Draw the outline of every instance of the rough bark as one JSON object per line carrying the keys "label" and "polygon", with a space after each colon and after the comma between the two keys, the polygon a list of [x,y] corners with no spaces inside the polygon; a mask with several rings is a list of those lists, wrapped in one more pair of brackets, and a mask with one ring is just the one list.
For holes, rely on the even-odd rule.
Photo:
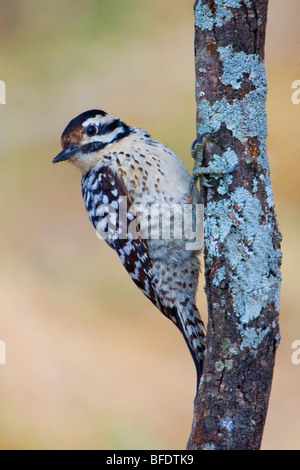
{"label": "rough bark", "polygon": [[198,136],[208,131],[203,162],[204,166],[215,168],[226,165],[230,168],[238,164],[236,169],[222,177],[212,176],[207,180],[212,187],[201,185],[201,194],[205,209],[205,275],[209,317],[208,321],[204,370],[194,405],[194,420],[187,449],[260,449],[271,387],[276,348],[279,341],[278,319],[281,277],[280,273],[281,257],[280,245],[281,239],[276,218],[266,147],[267,125],[265,106],[267,85],[264,62],[264,47],[268,0],[196,0],[195,5],[195,48],[197,127]]}

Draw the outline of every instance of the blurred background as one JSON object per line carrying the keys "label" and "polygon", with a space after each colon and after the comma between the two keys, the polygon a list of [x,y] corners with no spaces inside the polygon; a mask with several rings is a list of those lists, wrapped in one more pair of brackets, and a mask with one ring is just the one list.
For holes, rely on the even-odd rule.
{"label": "blurred background", "polygon": [[[81,196],[79,172],[69,164],[53,166],[51,160],[60,150],[60,135],[70,119],[90,108],[104,109],[131,124],[146,128],[153,136],[173,149],[191,170],[190,145],[195,136],[194,72],[193,51],[193,0],[154,0],[142,2],[138,0],[45,0],[38,2],[31,0],[0,0],[1,79],[6,83],[6,105],[0,105],[1,264],[0,269],[0,340],[6,341],[7,365],[0,365],[0,449],[184,449],[190,432],[196,383],[194,366],[180,333],[150,303],[135,287],[114,253],[103,241],[99,241],[87,217]],[[300,366],[292,363],[292,341],[300,340],[299,253],[299,121],[300,105],[291,103],[292,81],[299,79],[299,0],[270,0],[269,5],[266,51],[266,63],[269,87],[268,102],[268,147],[277,212],[283,237],[283,281],[280,319],[282,340],[278,351],[272,392],[263,442],[263,449],[300,449]],[[198,303],[205,319],[206,303],[201,275]]]}

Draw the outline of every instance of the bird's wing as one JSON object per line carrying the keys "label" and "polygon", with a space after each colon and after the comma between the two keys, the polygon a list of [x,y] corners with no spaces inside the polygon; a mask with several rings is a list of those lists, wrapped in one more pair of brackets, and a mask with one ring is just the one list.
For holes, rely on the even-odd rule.
{"label": "bird's wing", "polygon": [[116,252],[124,266],[134,282],[153,303],[157,306],[157,301],[155,292],[152,285],[152,264],[149,256],[147,242],[141,238],[138,232],[130,233],[130,225],[134,220],[134,227],[138,225],[138,218],[135,212],[132,201],[123,180],[112,170],[108,166],[103,166],[96,171],[90,172],[85,175],[82,180],[82,192],[87,211],[90,219],[97,231]]}
{"label": "bird's wing", "polygon": [[124,266],[134,282],[159,310],[177,326],[183,335],[196,365],[198,381],[201,373],[203,349],[202,324],[196,307],[190,303],[190,299],[186,297],[185,302],[171,304],[164,296],[156,292],[153,275],[153,266],[149,255],[147,242],[136,232],[138,236],[133,237],[130,228],[131,221],[138,220],[132,201],[123,180],[112,170],[108,166],[103,166],[98,169],[87,173],[82,179],[82,191],[84,200],[89,217],[97,231],[116,252]]}

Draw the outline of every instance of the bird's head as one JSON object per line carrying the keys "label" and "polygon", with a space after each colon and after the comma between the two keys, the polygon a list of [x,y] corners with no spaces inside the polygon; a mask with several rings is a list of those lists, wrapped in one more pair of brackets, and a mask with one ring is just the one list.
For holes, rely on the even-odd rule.
{"label": "bird's head", "polygon": [[72,119],[65,129],[61,137],[61,143],[63,150],[53,159],[53,163],[69,160],[73,163],[80,167],[83,171],[93,166],[99,159],[98,152],[106,147],[115,143],[130,134],[130,127],[118,119],[103,111],[99,110],[89,110]]}

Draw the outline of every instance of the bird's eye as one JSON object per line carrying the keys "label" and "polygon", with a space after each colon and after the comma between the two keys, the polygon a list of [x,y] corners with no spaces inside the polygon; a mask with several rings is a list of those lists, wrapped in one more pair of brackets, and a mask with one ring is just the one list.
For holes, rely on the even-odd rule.
{"label": "bird's eye", "polygon": [[86,129],[86,134],[90,137],[96,135],[98,131],[98,129],[96,125],[90,124]]}

